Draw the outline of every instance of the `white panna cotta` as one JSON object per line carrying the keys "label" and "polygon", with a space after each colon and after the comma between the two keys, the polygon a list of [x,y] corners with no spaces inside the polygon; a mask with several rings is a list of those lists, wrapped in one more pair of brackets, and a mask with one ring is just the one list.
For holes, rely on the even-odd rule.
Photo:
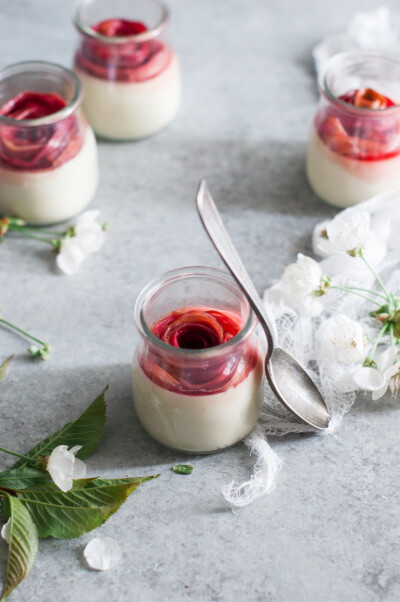
{"label": "white panna cotta", "polygon": [[47,169],[29,170],[9,168],[4,164],[0,167],[0,213],[9,216],[19,217],[31,224],[49,224],[59,222],[70,218],[82,211],[94,197],[98,182],[98,167],[96,141],[91,126],[86,126],[83,143],[77,154],[60,166]]}
{"label": "white panna cotta", "polygon": [[146,431],[158,442],[170,448],[191,453],[209,453],[229,446],[244,438],[254,427],[260,414],[264,397],[264,383],[262,359],[259,357],[254,367],[240,383],[217,394],[189,395],[169,390],[161,387],[150,379],[141,368],[135,354],[132,370],[133,395],[136,412],[141,423]]}
{"label": "white panna cotta", "polygon": [[306,167],[308,180],[317,195],[330,204],[340,207],[349,207],[374,196],[384,191],[400,187],[400,155],[386,159],[370,160],[357,159],[342,155],[330,149],[321,139],[314,124],[311,129],[307,153]]}
{"label": "white panna cotta", "polygon": [[179,62],[176,53],[172,52],[169,64],[157,75],[143,81],[123,82],[101,79],[81,70],[75,65],[75,70],[81,81],[84,89],[83,110],[88,120],[97,134],[108,139],[128,140],[146,137],[158,132],[173,120],[178,112],[181,101],[181,82]]}

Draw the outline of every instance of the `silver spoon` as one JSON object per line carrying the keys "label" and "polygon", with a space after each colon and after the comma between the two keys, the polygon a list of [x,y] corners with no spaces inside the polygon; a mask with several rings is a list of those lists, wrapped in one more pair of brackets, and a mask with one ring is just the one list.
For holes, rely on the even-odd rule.
{"label": "silver spoon", "polygon": [[275,346],[268,317],[261,300],[223,224],[221,217],[211,196],[206,181],[202,179],[197,194],[197,206],[199,214],[206,231],[218,252],[248,300],[266,334],[268,349],[265,361],[265,369],[269,384],[276,397],[290,410],[303,421],[316,429],[325,429],[329,422],[329,416],[325,402],[317,387],[301,365],[287,352],[281,348]]}

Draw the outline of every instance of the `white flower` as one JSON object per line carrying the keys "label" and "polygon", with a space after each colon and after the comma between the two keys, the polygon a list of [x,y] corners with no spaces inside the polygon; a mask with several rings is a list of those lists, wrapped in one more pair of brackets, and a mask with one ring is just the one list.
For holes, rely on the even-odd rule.
{"label": "white flower", "polygon": [[11,535],[11,518],[8,519],[8,520],[3,526],[1,530],[1,537],[8,543],[10,543]]}
{"label": "white flower", "polygon": [[370,229],[370,215],[367,211],[357,210],[347,210],[336,215],[334,219],[327,223],[326,228],[326,236],[319,233],[319,237],[316,242],[316,250],[323,255],[328,255],[338,253],[344,253],[352,255],[365,247]]}
{"label": "white flower", "polygon": [[79,268],[83,260],[90,254],[99,250],[104,242],[106,235],[101,224],[96,221],[99,214],[98,210],[91,210],[83,213],[78,219],[76,224],[73,228],[74,236],[67,236],[62,240],[60,250],[56,259],[59,269],[69,275],[75,273]]}
{"label": "white flower", "polygon": [[109,537],[103,538],[93,538],[87,545],[84,551],[84,555],[90,567],[96,570],[104,571],[111,568],[120,561],[122,554],[119,544],[113,539]]}
{"label": "white flower", "polygon": [[310,316],[315,316],[322,312],[323,306],[318,295],[318,291],[321,285],[322,273],[320,266],[315,260],[299,253],[297,257],[297,263],[288,265],[283,274],[281,279],[284,286],[284,293],[290,302],[296,306],[303,315]]}
{"label": "white flower", "polygon": [[73,479],[83,478],[86,473],[86,466],[84,462],[74,456],[80,450],[82,446],[73,446],[69,451],[66,445],[58,445],[51,453],[47,463],[47,469],[53,481],[62,491],[67,492],[73,487]]}
{"label": "white flower", "polygon": [[320,335],[324,351],[330,352],[339,362],[349,364],[361,361],[365,358],[366,352],[367,338],[361,325],[357,322],[350,319],[344,314],[337,314],[325,322],[321,327]]}
{"label": "white flower", "polygon": [[400,370],[400,361],[396,361],[398,350],[398,346],[391,346],[379,355],[375,361],[376,367],[368,367],[360,366],[352,372],[344,375],[337,380],[336,384],[341,391],[346,392],[356,391],[360,389],[370,391],[372,391],[372,400],[379,400],[386,392],[389,386],[395,388],[394,379]]}

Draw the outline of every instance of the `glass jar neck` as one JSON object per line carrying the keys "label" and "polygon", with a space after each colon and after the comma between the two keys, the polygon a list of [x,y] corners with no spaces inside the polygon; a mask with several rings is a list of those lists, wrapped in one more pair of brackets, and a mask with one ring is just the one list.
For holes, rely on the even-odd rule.
{"label": "glass jar neck", "polygon": [[[135,321],[142,339],[147,343],[166,354],[179,356],[180,358],[209,359],[232,352],[248,338],[253,333],[255,326],[255,321],[250,307],[245,297],[231,277],[223,271],[213,268],[198,267],[200,268],[183,268],[169,272],[152,282],[140,293],[135,306]],[[205,348],[184,348],[167,343],[154,333],[154,324],[173,313],[180,319],[180,311],[184,316],[193,313],[210,312],[212,318],[212,312],[217,312],[217,316],[226,312],[226,316],[237,320],[240,325],[236,334],[226,342]]]}
{"label": "glass jar neck", "polygon": [[[377,117],[381,118],[385,115],[400,113],[400,61],[376,54],[361,52],[343,52],[332,57],[328,63],[327,67],[319,82],[320,91],[324,98],[338,110],[347,113],[356,114],[362,117]],[[378,109],[365,107],[355,106],[343,100],[343,96],[350,92],[365,89],[371,89],[394,102],[396,106],[390,106]]]}
{"label": "glass jar neck", "polygon": [[[107,45],[121,45],[133,43],[142,43],[158,37],[163,33],[169,22],[170,15],[166,6],[157,0],[133,0],[129,3],[122,0],[85,0],[79,5],[74,18],[74,23],[79,33],[88,38]],[[93,27],[108,20],[124,20],[143,24],[147,30],[132,35],[110,36],[101,34]]]}
{"label": "glass jar neck", "polygon": [[11,125],[15,127],[34,127],[62,121],[74,113],[78,108],[82,100],[82,87],[79,79],[73,71],[59,65],[47,62],[37,61],[19,63],[6,67],[0,71],[0,108],[8,102],[22,93],[32,93],[40,95],[54,94],[66,104],[61,109],[39,118],[29,119],[16,119],[0,114],[0,125]]}

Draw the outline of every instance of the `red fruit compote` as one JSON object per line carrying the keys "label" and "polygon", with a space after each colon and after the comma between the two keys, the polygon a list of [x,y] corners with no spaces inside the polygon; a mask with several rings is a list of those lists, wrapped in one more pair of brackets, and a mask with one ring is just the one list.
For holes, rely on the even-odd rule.
{"label": "red fruit compote", "polygon": [[327,202],[340,207],[346,207],[367,199],[381,192],[400,187],[400,65],[399,61],[367,53],[341,53],[330,60],[321,84],[321,101],[311,131],[308,148],[307,171],[309,181],[315,192]]}
{"label": "red fruit compote", "polygon": [[47,224],[61,221],[76,215],[91,201],[97,186],[97,151],[93,133],[80,112],[81,90],[80,82],[72,72],[62,67],[48,63],[28,62],[7,67],[0,72],[0,212],[4,215],[17,216],[33,224]]}
{"label": "red fruit compote", "polygon": [[169,15],[165,7],[154,0],[131,0],[123,4],[123,11],[119,12],[114,0],[85,0],[78,8],[75,19],[75,24],[80,35],[78,47],[75,56],[74,69],[81,79],[84,89],[84,111],[95,132],[105,138],[123,140],[140,138],[151,135],[163,128],[176,116],[180,103],[180,73],[178,59],[170,45],[166,43],[164,37]]}
{"label": "red fruit compote", "polygon": [[263,354],[255,332],[255,322],[247,301],[240,290],[227,274],[219,270],[208,268],[183,268],[166,274],[146,287],[138,297],[135,310],[136,323],[141,337],[134,359],[132,374],[134,402],[137,414],[145,430],[159,442],[171,448],[192,453],[207,453],[232,445],[247,435],[255,425],[261,411],[264,394]]}

